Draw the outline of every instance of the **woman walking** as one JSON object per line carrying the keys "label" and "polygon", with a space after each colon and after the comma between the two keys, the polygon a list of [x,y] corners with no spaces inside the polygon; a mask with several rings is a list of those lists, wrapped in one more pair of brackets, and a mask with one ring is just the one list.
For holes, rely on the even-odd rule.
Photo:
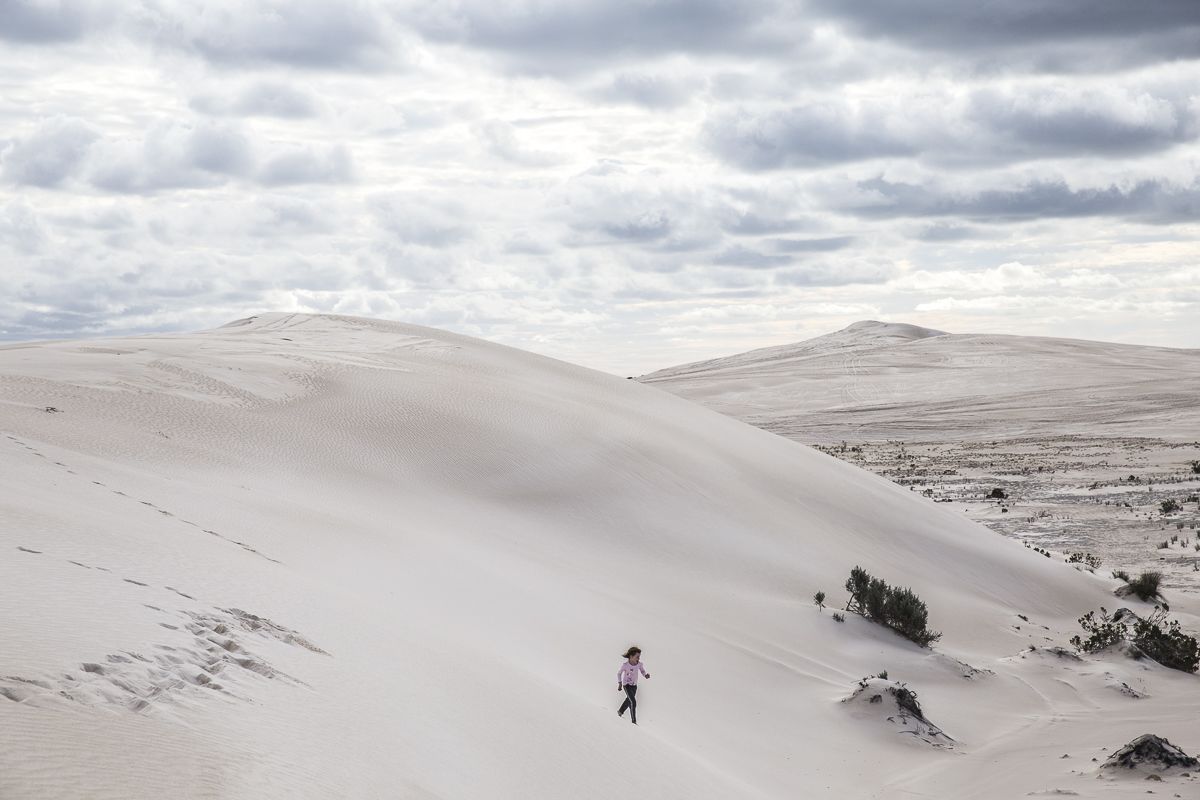
{"label": "woman walking", "polygon": [[635,646],[631,646],[624,655],[627,660],[620,665],[618,672],[618,691],[624,691],[627,697],[617,712],[622,717],[627,708],[630,712],[632,724],[636,724],[636,697],[638,676],[639,672],[648,679],[652,677],[640,662],[641,649]]}

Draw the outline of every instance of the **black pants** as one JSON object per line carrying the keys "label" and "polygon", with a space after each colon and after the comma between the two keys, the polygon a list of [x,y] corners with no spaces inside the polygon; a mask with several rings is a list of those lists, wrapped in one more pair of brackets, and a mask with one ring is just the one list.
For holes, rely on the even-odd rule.
{"label": "black pants", "polygon": [[626,700],[622,704],[619,710],[619,714],[623,714],[628,709],[631,715],[631,722],[636,723],[636,697],[637,685],[628,684],[623,686],[625,692],[627,696]]}

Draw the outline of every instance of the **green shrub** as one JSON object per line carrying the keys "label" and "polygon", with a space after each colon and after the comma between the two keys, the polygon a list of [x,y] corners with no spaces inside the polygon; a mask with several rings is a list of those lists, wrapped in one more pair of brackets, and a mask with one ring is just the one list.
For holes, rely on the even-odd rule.
{"label": "green shrub", "polygon": [[1082,617],[1078,621],[1084,632],[1088,634],[1088,638],[1084,639],[1077,635],[1071,638],[1070,643],[1079,650],[1085,652],[1094,652],[1109,647],[1126,639],[1128,632],[1125,623],[1114,621],[1105,608],[1101,606],[1099,618],[1094,612],[1089,612]]}
{"label": "green shrub", "polygon": [[813,596],[813,602],[817,605],[819,609],[823,609],[826,596],[823,591],[817,591]]}
{"label": "green shrub", "polygon": [[1177,621],[1168,621],[1164,612],[1157,608],[1150,616],[1136,620],[1134,624],[1134,633],[1132,641],[1149,657],[1166,667],[1187,672],[1196,672],[1200,667],[1200,650],[1196,638],[1183,633]]}
{"label": "green shrub", "polygon": [[1123,570],[1114,570],[1111,577],[1122,580],[1129,584],[1130,581],[1130,577],[1127,571]]}
{"label": "green shrub", "polygon": [[836,622],[841,623],[845,623],[845,616],[842,614],[835,611],[832,615],[832,619]]}
{"label": "green shrub", "polygon": [[940,638],[942,633],[928,629],[928,613],[926,605],[911,589],[900,587],[891,587],[884,580],[872,576],[860,567],[855,566],[844,586],[851,596],[846,608],[888,628],[923,647],[927,647]]}
{"label": "green shrub", "polygon": [[923,647],[927,647],[940,638],[942,633],[928,630],[928,614],[926,604],[907,587],[893,590],[890,600],[888,616],[891,626],[905,637]]}
{"label": "green shrub", "polygon": [[1165,515],[1178,511],[1180,508],[1179,503],[1173,499],[1162,500],[1160,504],[1161,513]]}
{"label": "green shrub", "polygon": [[1078,635],[1071,638],[1071,644],[1083,652],[1094,652],[1124,641],[1130,641],[1146,656],[1168,668],[1194,673],[1200,669],[1200,645],[1195,638],[1183,632],[1177,621],[1168,620],[1164,611],[1156,609],[1149,617],[1134,619],[1132,636],[1124,619],[1117,621],[1102,607],[1098,618],[1094,612],[1089,612],[1078,620],[1088,638],[1084,639]]}
{"label": "green shrub", "polygon": [[863,605],[867,617],[873,621],[886,625],[888,621],[888,604],[890,589],[887,583],[880,579],[872,577],[869,582]]}

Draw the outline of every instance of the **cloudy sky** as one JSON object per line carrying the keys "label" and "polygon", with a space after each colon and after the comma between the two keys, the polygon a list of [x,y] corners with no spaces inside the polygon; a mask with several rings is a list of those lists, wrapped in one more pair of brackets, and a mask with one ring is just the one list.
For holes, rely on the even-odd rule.
{"label": "cloudy sky", "polygon": [[951,330],[1053,335],[1200,348],[1200,4],[1194,0],[1008,0],[1002,3],[946,0],[0,0],[0,339],[58,338],[207,328],[263,310],[332,312],[398,319],[477,335],[622,374],[811,337],[869,317]]}

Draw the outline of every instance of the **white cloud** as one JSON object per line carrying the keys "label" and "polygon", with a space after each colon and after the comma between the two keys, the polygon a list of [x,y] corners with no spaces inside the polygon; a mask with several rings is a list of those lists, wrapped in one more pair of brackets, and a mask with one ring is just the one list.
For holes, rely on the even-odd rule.
{"label": "white cloud", "polygon": [[99,134],[84,121],[76,118],[57,116],[41,121],[32,133],[10,145],[3,153],[3,177],[15,183],[46,187],[56,186],[72,175],[85,158],[89,149]]}
{"label": "white cloud", "polygon": [[1190,346],[1200,338],[1194,241],[1200,234],[1200,53],[1183,4],[1109,5],[1095,15],[1056,5],[1039,28],[1004,3],[968,13],[946,0],[922,0],[902,15],[889,3],[693,0],[435,1],[148,0],[127,6],[78,0],[0,1],[0,292],[0,337],[13,338],[204,326],[272,306],[376,314],[447,326],[624,372],[813,335],[863,316],[908,319],[940,329],[998,327],[1146,336]]}

